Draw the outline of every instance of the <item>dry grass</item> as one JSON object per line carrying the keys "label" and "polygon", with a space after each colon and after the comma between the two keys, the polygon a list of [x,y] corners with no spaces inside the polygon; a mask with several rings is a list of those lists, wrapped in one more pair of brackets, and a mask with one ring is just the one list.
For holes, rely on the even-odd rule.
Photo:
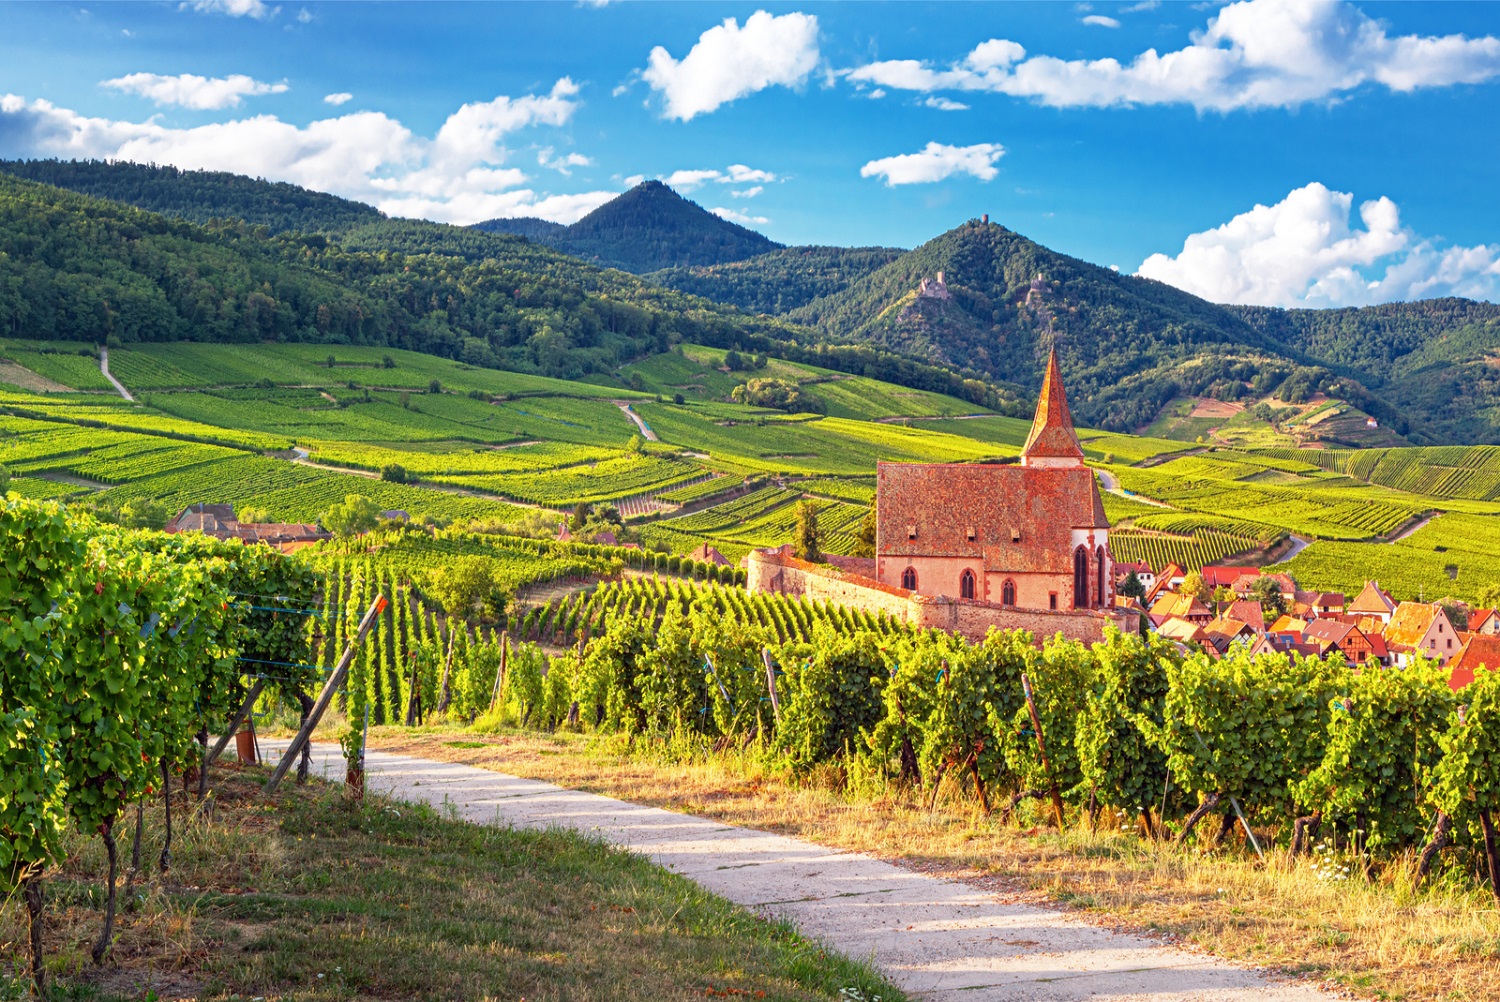
{"label": "dry grass", "polygon": [[1410,869],[1395,865],[1368,879],[1328,880],[1316,874],[1312,860],[1289,866],[1280,855],[1263,867],[1237,837],[1210,853],[1156,844],[1111,820],[1094,834],[1083,823],[1060,834],[1024,801],[1013,825],[982,815],[968,797],[954,797],[930,813],[914,796],[873,781],[839,793],[828,783],[795,783],[765,766],[757,754],[694,755],[602,737],[508,731],[486,734],[439,728],[410,731],[395,727],[372,729],[371,746],[489,768],[868,853],[908,867],[964,879],[1008,897],[1070,905],[1091,921],[1147,931],[1230,958],[1332,983],[1371,998],[1486,1000],[1500,998],[1500,916],[1493,898],[1467,874],[1452,872],[1419,894],[1411,889]]}
{"label": "dry grass", "polygon": [[[446,819],[430,808],[370,798],[358,808],[325,784],[284,785],[272,801],[263,796],[264,771],[215,770],[215,810],[185,824],[174,808],[173,866],[165,877],[152,873],[134,893],[124,894],[112,956],[98,969],[88,955],[102,919],[105,860],[100,840],[72,837],[66,864],[47,879],[46,944],[53,999],[95,1000],[204,998],[321,999],[480,999],[651,1002],[722,995],[804,1002],[838,999],[846,987],[894,1001],[905,997],[866,967],[827,954],[783,923],[765,921],[638,857],[570,832],[520,832]],[[25,919],[21,902],[0,900],[0,1000],[20,997],[7,969],[26,960]],[[161,817],[149,812],[144,861],[154,861],[161,846]],[[130,833],[121,833],[123,861],[129,863]]]}

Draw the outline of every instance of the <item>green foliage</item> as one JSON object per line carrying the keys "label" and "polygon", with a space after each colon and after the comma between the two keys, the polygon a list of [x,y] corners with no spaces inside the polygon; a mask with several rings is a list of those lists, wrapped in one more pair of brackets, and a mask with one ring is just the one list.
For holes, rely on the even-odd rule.
{"label": "green foliage", "polygon": [[752,313],[783,314],[825,296],[840,292],[853,282],[899,257],[904,252],[894,248],[869,247],[861,248],[798,246],[770,251],[747,259],[717,264],[700,264],[668,268],[645,275],[647,279],[677,290],[741,308]]}
{"label": "green foliage", "polygon": [[876,636],[866,633],[848,636],[821,622],[814,625],[810,643],[784,645],[775,656],[784,674],[777,684],[783,714],[775,744],[795,770],[805,770],[859,750],[861,734],[879,723],[882,711],[882,690],[887,674]]}
{"label": "green foliage", "polygon": [[1454,697],[1455,708],[1448,716],[1446,730],[1438,742],[1442,757],[1432,774],[1434,800],[1437,806],[1455,820],[1472,824],[1472,819],[1479,811],[1500,812],[1500,670],[1476,672],[1475,680]]}
{"label": "green foliage", "polygon": [[1328,741],[1321,764],[1296,786],[1298,802],[1330,819],[1343,819],[1364,833],[1363,844],[1370,849],[1399,850],[1417,845],[1433,821],[1426,793],[1441,756],[1440,742],[1456,699],[1448,684],[1449,673],[1433,663],[1422,662],[1399,671],[1365,670],[1350,674],[1345,697],[1334,699],[1328,727]]}
{"label": "green foliage", "polygon": [[339,536],[357,536],[373,530],[379,522],[380,507],[373,501],[361,495],[351,495],[345,497],[342,503],[329,508],[320,518],[320,522],[331,532]]}
{"label": "green foliage", "polygon": [[1167,755],[1149,739],[1162,728],[1170,671],[1181,661],[1172,644],[1154,635],[1148,641],[1109,629],[1103,642],[1093,648],[1094,671],[1093,690],[1077,714],[1075,743],[1081,779],[1075,793],[1081,795],[1085,787],[1100,805],[1131,811],[1145,807],[1157,810],[1165,797],[1167,778]]}
{"label": "green foliage", "polygon": [[415,482],[415,478],[402,465],[395,463],[390,463],[381,468],[381,479],[387,482],[399,484],[409,484]]}
{"label": "green foliage", "polygon": [[787,380],[771,378],[753,378],[735,388],[732,394],[734,402],[751,406],[772,408],[795,413],[804,412],[820,413],[827,408],[816,396],[804,391],[800,386]]}
{"label": "green foliage", "polygon": [[809,499],[798,502],[796,516],[796,524],[793,536],[793,554],[799,558],[811,562],[823,562],[822,546],[822,531],[819,525],[819,507],[817,502]]}
{"label": "green foliage", "polygon": [[1295,817],[1295,785],[1324,762],[1333,697],[1347,692],[1350,674],[1341,659],[1324,660],[1266,653],[1253,658],[1238,644],[1217,661],[1201,653],[1168,667],[1169,686],[1161,727],[1147,730],[1154,744],[1166,754],[1174,785],[1193,793],[1239,798],[1246,811],[1276,822]]}

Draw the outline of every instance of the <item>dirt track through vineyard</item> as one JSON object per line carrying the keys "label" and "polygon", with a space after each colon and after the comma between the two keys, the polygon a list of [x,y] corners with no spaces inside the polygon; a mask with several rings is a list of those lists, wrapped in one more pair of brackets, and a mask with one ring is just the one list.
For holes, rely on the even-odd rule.
{"label": "dirt track through vineyard", "polygon": [[[367,789],[403,800],[425,802],[473,822],[528,828],[571,827],[638,853],[757,913],[782,916],[849,957],[871,961],[916,998],[987,1001],[1036,1000],[1259,1002],[1316,1002],[1334,997],[1304,985],[1281,982],[1227,962],[1084,923],[1060,911],[1007,902],[979,888],[922,874],[862,855],[835,850],[794,839],[473,767],[371,750],[367,756]],[[315,769],[330,779],[342,778],[343,758],[336,744],[314,744]],[[266,741],[267,753],[285,745]]]}

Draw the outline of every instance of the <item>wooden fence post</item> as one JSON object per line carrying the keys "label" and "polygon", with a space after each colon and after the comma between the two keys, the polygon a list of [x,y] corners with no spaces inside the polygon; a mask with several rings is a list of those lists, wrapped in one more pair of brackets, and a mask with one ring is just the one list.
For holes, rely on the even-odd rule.
{"label": "wooden fence post", "polygon": [[1050,784],[1050,794],[1059,830],[1065,827],[1063,805],[1057,783],[1045,751],[1043,730],[1035,704],[1029,679],[1026,673],[1021,673],[1021,679],[1025,699],[1033,725],[1040,756]]}
{"label": "wooden fence post", "polygon": [[762,657],[765,668],[769,698],[772,705],[774,718],[778,726],[780,722],[779,703],[775,685],[775,676],[769,649],[763,647]]}
{"label": "wooden fence post", "polygon": [[438,713],[446,713],[451,699],[450,679],[456,636],[450,625],[447,629],[448,637],[448,647],[446,655],[437,708]]}
{"label": "wooden fence post", "polygon": [[285,751],[283,757],[266,784],[265,791],[268,795],[276,790],[295,758],[307,744],[312,733],[336,692],[342,685],[358,649],[363,643],[378,617],[390,605],[384,595],[377,593],[375,600],[362,618],[355,636],[344,651],[319,696],[308,718]]}

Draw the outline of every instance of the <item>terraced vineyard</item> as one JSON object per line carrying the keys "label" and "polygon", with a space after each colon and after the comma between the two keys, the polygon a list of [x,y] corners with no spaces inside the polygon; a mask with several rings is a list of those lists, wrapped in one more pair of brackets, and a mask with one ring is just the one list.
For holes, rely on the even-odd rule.
{"label": "terraced vineyard", "polygon": [[814,622],[826,622],[840,631],[873,630],[884,635],[911,634],[911,628],[882,614],[877,615],[836,605],[760,593],[750,594],[741,589],[655,577],[606,582],[593,590],[561,598],[529,612],[515,627],[515,635],[523,639],[539,640],[563,646],[603,633],[614,618],[657,624],[673,604],[684,613],[696,609],[711,613],[716,619],[764,627],[776,642],[810,640]]}
{"label": "terraced vineyard", "polygon": [[1109,548],[1114,560],[1124,562],[1144,562],[1160,573],[1170,562],[1188,570],[1200,570],[1204,566],[1262,545],[1257,539],[1203,528],[1195,530],[1191,535],[1172,535],[1128,529],[1116,529],[1109,534]]}
{"label": "terraced vineyard", "polygon": [[592,503],[610,501],[638,494],[653,493],[702,476],[702,468],[671,460],[650,456],[623,455],[595,463],[539,472],[504,475],[440,475],[430,478],[435,482],[486,491],[554,508],[569,507],[581,502]]}
{"label": "terraced vineyard", "polygon": [[1267,450],[1269,455],[1303,462],[1360,480],[1402,491],[1445,498],[1464,498],[1489,501],[1500,499],[1500,446],[1447,446],[1441,447],[1352,450]]}

